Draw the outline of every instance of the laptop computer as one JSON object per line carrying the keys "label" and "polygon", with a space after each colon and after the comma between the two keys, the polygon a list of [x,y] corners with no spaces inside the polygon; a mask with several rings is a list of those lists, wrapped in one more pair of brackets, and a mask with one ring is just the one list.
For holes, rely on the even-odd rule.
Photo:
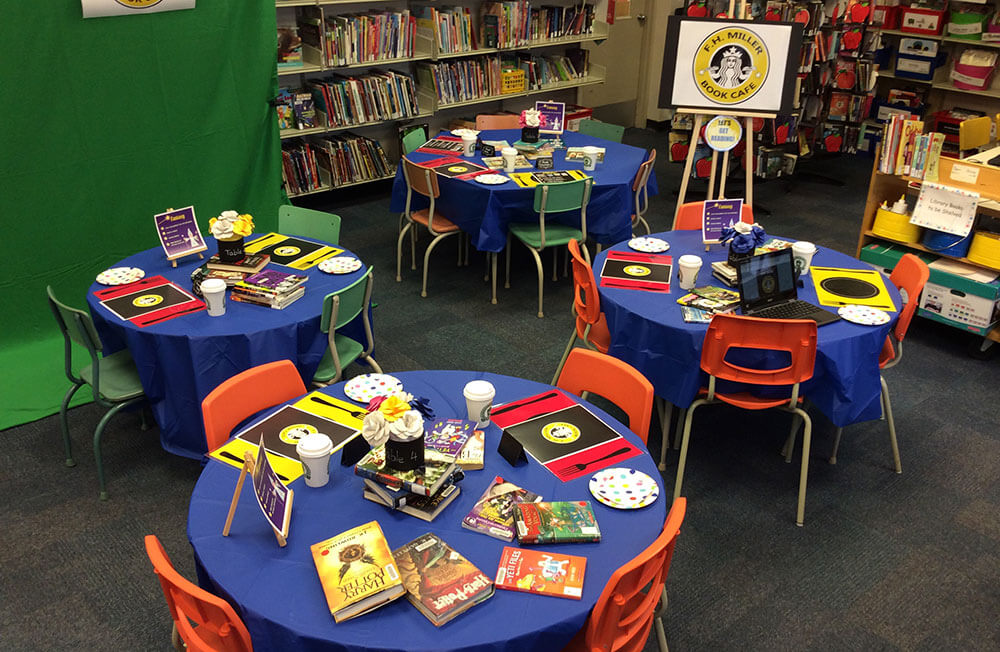
{"label": "laptop computer", "polygon": [[777,319],[811,319],[820,326],[840,319],[839,315],[797,298],[797,276],[795,272],[791,248],[780,250],[756,255],[739,262],[737,266],[737,286],[739,291],[742,314],[757,317]]}

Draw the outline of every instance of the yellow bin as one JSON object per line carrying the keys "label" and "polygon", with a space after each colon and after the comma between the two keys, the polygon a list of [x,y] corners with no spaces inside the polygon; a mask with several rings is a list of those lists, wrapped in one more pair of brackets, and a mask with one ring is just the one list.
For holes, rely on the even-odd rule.
{"label": "yellow bin", "polygon": [[906,243],[914,243],[920,241],[921,227],[909,223],[910,215],[897,213],[878,207],[872,229],[875,234],[895,241]]}
{"label": "yellow bin", "polygon": [[981,231],[975,233],[968,253],[966,257],[972,262],[1000,270],[1000,234]]}

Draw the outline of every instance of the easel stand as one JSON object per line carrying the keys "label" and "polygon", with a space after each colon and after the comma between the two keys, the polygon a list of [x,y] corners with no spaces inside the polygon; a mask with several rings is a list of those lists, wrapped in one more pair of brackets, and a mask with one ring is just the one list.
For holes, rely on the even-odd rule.
{"label": "easel stand", "polygon": [[[223,531],[223,536],[228,536],[238,503],[246,476],[249,475],[252,477],[255,466],[255,460],[253,454],[249,451],[244,452],[244,463],[239,476],[227,516]],[[292,490],[288,488],[288,506],[286,510],[282,530],[280,531],[271,526],[280,547],[285,547],[287,543],[287,539],[293,494]]]}

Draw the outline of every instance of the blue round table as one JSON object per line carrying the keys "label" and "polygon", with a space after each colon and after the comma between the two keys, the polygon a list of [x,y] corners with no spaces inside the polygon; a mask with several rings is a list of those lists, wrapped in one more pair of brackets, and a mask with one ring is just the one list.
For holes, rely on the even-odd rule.
{"label": "blue round table", "polygon": [[[501,252],[506,245],[507,223],[538,221],[533,206],[534,189],[518,187],[514,181],[495,186],[440,176],[439,183],[441,192],[436,209],[470,235],[472,245],[481,252]],[[605,162],[598,164],[595,171],[588,173],[595,179],[587,209],[587,229],[589,238],[604,244],[611,244],[631,236],[630,217],[634,211],[632,183],[640,164],[646,159],[646,152],[639,148],[573,132],[565,132],[560,136],[567,148],[594,145],[606,148]],[[399,165],[393,184],[390,209],[398,213],[405,209],[406,183]],[[520,130],[494,130],[480,132],[480,140],[505,140],[512,144],[520,139]],[[554,170],[583,170],[583,162],[565,161],[565,148],[553,152]],[[407,157],[417,163],[439,158],[446,155],[414,151]],[[552,219],[579,226],[579,214],[567,213],[563,215],[555,214]],[[651,174],[648,183],[648,194],[657,194],[655,174]],[[425,208],[427,204],[423,197],[416,196],[415,208]],[[457,157],[481,164],[478,153],[473,158]],[[516,171],[534,172],[534,168]],[[551,137],[542,133],[542,138]]]}
{"label": "blue round table", "polygon": [[[365,273],[366,267],[350,274],[332,275],[319,271],[316,266],[301,272],[269,262],[268,268],[307,274],[306,294],[284,309],[279,310],[233,301],[227,294],[225,315],[212,318],[203,310],[141,328],[114,315],[99,303],[93,292],[107,287],[94,283],[88,292],[88,305],[106,353],[128,348],[135,361],[143,387],[160,429],[161,444],[168,452],[196,459],[203,457],[207,447],[201,413],[201,401],[220,383],[253,366],[282,359],[291,359],[307,383],[312,378],[327,347],[327,336],[319,329],[323,298],[329,293],[345,287],[357,280]],[[141,268],[147,277],[160,275],[187,291],[191,291],[190,273],[205,262],[194,255],[181,259],[175,269],[165,258],[161,247],[156,247],[126,258],[115,265]],[[214,252],[214,240],[207,238],[206,258]]]}
{"label": "blue round table", "polygon": [[[601,304],[611,335],[610,354],[634,366],[650,380],[658,396],[681,408],[688,408],[708,379],[700,369],[702,343],[708,325],[684,322],[677,298],[687,293],[680,289],[674,271],[669,293],[599,287]],[[893,312],[889,323],[881,326],[864,326],[841,320],[818,328],[818,348],[813,378],[802,385],[802,393],[837,426],[875,419],[881,415],[878,357],[887,335],[899,313]],[[725,260],[728,249],[716,243],[706,252],[699,231],[673,231],[653,235],[671,243],[665,255],[672,255],[675,271],[680,255],[697,254],[704,262],[698,277],[698,285],[723,285],[711,275],[711,262]],[[818,247],[812,265],[854,269],[872,269],[871,265],[826,247]],[[600,272],[609,251],[631,251],[625,241],[594,257],[594,273],[600,287]],[[806,277],[804,287],[798,288],[799,298],[817,304],[817,298],[811,277]],[[901,304],[898,291],[888,278],[883,279],[897,309]]]}
{"label": "blue round table", "polygon": [[[653,504],[638,510],[616,510],[595,501],[587,489],[590,474],[564,484],[533,460],[512,468],[496,451],[501,431],[492,423],[486,430],[485,469],[466,472],[459,497],[431,523],[380,506],[362,498],[363,480],[333,458],[330,483],[323,488],[307,488],[301,478],[290,484],[295,492],[287,546],[281,549],[258,508],[252,491],[243,490],[229,537],[221,535],[239,470],[211,459],[205,467],[192,495],[188,521],[188,537],[192,544],[201,586],[228,599],[246,622],[256,650],[366,650],[418,652],[435,650],[545,652],[562,649],[582,626],[613,571],[645,549],[662,531],[668,501],[661,485],[661,495]],[[577,543],[535,547],[588,558],[581,601],[504,590],[438,628],[404,598],[355,619],[336,624],[328,609],[310,552],[310,545],[371,520],[378,520],[391,548],[396,548],[431,530],[492,578],[495,574],[503,546],[512,544],[462,528],[461,520],[496,474],[542,495],[545,500],[590,499],[603,537],[601,543]],[[513,401],[551,388],[545,384],[489,373],[462,371],[419,371],[392,374],[401,380],[406,391],[428,399],[438,418],[464,417],[466,409],[462,389],[469,380],[486,379],[496,386],[496,403]],[[643,471],[660,482],[655,464],[647,453],[618,464]],[[637,445],[638,438],[606,413],[590,405],[591,410]],[[346,400],[340,383],[321,391]]]}

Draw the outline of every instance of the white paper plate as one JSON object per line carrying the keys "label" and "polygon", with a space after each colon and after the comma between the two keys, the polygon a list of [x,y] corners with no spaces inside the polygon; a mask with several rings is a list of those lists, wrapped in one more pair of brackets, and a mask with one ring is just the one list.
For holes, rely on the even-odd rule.
{"label": "white paper plate", "polygon": [[365,374],[356,377],[347,382],[344,387],[345,394],[353,400],[366,404],[378,396],[389,396],[401,392],[403,388],[402,383],[396,378],[387,374]]}
{"label": "white paper plate", "polygon": [[655,253],[663,252],[669,250],[670,246],[668,242],[659,238],[645,236],[633,238],[627,243],[629,247],[640,252]]}
{"label": "white paper plate", "polygon": [[890,321],[890,315],[882,310],[868,306],[851,304],[842,306],[837,310],[840,317],[853,323],[864,325],[881,325]]}
{"label": "white paper plate", "polygon": [[505,183],[510,179],[507,176],[499,174],[482,174],[474,177],[473,178],[476,182],[487,185],[499,185]]}
{"label": "white paper plate", "polygon": [[644,507],[654,502],[659,494],[659,487],[654,479],[645,473],[633,469],[617,467],[605,469],[592,476],[589,482],[589,490],[598,501],[608,506],[619,509],[636,509]]}
{"label": "white paper plate", "polygon": [[118,267],[108,269],[100,273],[96,278],[97,282],[104,285],[121,285],[131,283],[141,279],[145,276],[145,272],[141,269],[133,267]]}
{"label": "white paper plate", "polygon": [[362,267],[361,261],[357,258],[345,256],[336,256],[322,261],[318,266],[321,271],[332,274],[344,274],[356,271]]}
{"label": "white paper plate", "polygon": [[458,129],[454,129],[450,132],[453,136],[462,137],[463,135],[470,134],[477,137],[480,132],[476,130],[464,128],[460,128]]}

